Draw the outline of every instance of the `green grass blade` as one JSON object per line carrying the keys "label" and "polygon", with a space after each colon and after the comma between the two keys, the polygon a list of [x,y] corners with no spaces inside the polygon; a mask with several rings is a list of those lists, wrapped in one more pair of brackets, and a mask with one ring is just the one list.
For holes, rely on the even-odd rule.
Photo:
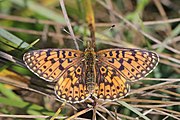
{"label": "green grass blade", "polygon": [[0,82],[0,92],[4,95],[10,99],[18,101],[19,101],[23,100],[10,89],[5,88],[4,84],[1,84]]}
{"label": "green grass blade", "polygon": [[134,108],[125,102],[123,101],[118,101],[116,102],[124,106],[138,115],[146,120],[151,120],[146,116],[144,115]]}
{"label": "green grass blade", "polygon": [[63,23],[64,25],[65,21],[64,18],[58,13],[45,7],[44,7],[41,5],[33,1],[29,0],[23,1],[25,0],[11,0],[13,3],[18,5],[22,7],[27,7],[31,10],[49,19],[53,20],[57,22]]}
{"label": "green grass blade", "polygon": [[27,43],[23,42],[23,40],[21,40],[21,39],[17,37],[5,30],[0,28],[0,36],[1,36],[6,39],[15,44],[16,44],[21,48],[25,48],[29,46]]}

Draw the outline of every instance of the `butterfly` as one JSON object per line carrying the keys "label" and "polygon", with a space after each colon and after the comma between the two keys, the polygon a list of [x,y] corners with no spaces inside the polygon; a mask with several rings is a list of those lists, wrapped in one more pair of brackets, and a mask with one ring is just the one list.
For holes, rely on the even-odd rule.
{"label": "butterfly", "polygon": [[133,81],[138,80],[144,77],[148,74],[157,66],[159,59],[158,55],[156,53],[145,50],[128,48],[122,48],[108,49],[102,50],[95,52],[93,48],[88,47],[84,52],[79,50],[69,49],[44,49],[31,51],[24,54],[23,59],[27,67],[35,74],[41,78],[47,81],[54,82],[56,83],[54,88],[56,96],[61,100],[73,103],[77,103],[82,102],[92,96],[95,98],[105,100],[116,100],[123,97],[127,95],[130,90],[129,82]]}

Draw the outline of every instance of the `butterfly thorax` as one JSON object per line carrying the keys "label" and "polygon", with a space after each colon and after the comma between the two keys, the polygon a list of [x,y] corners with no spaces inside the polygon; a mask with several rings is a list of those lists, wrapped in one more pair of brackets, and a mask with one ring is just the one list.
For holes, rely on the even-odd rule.
{"label": "butterfly thorax", "polygon": [[84,56],[84,60],[86,68],[85,80],[87,87],[88,91],[91,93],[92,93],[95,87],[96,78],[95,71],[96,57],[96,53],[95,55],[94,49],[86,49],[85,52]]}

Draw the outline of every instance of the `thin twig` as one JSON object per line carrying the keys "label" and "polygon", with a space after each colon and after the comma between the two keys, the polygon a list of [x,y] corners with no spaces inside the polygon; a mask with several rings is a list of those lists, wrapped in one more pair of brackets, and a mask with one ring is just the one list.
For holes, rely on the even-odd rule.
{"label": "thin twig", "polygon": [[77,113],[66,119],[67,120],[75,119],[79,116],[83,114],[88,112],[89,111],[93,109],[92,107],[88,108],[87,108]]}
{"label": "thin twig", "polygon": [[[64,26],[65,24],[53,21],[47,20],[41,20],[32,18],[28,18],[19,16],[11,15],[1,14],[0,12],[0,18],[2,19],[15,21],[27,23],[41,24],[56,25],[54,26],[59,25]],[[143,25],[147,26],[151,25],[164,24],[178,22],[180,22],[180,18],[174,18],[172,19],[164,20],[148,21],[143,21]],[[112,23],[96,23],[96,27],[111,27],[112,25],[119,26],[119,22],[114,22]],[[75,23],[73,22],[71,22],[71,25],[75,25]]]}
{"label": "thin twig", "polygon": [[140,92],[143,91],[147,90],[152,89],[162,88],[162,86],[175,82],[176,81],[169,81],[165,82],[153,85],[146,87],[140,88],[136,90],[130,92],[129,95],[131,94],[135,94]]}
{"label": "thin twig", "polygon": [[[0,114],[1,119],[2,117],[6,118],[4,117],[9,118],[20,118],[31,119],[35,118],[33,119],[38,118],[49,118],[52,116],[40,115],[10,115],[4,114]],[[55,117],[58,119],[64,119],[68,117],[66,117]]]}
{"label": "thin twig", "polygon": [[155,108],[153,108],[154,110],[163,114],[171,117],[175,119],[180,120],[180,118],[176,117],[173,115],[163,111],[159,110]]}
{"label": "thin twig", "polygon": [[104,120],[108,120],[98,111],[95,112]]}
{"label": "thin twig", "polygon": [[76,40],[76,38],[73,31],[70,21],[68,17],[64,3],[64,0],[59,0],[62,10],[65,20],[67,24],[67,26],[72,37],[73,38],[76,49],[79,50],[79,48],[78,44]]}
{"label": "thin twig", "polygon": [[53,21],[47,20],[42,20],[31,18],[27,18],[19,16],[12,15],[0,14],[0,18],[8,20],[16,21],[20,22],[29,23],[40,24],[55,25],[59,25],[64,26],[65,24]]}
{"label": "thin twig", "polygon": [[176,78],[144,78],[141,80],[147,80],[160,81],[168,81],[173,82],[171,81],[176,82],[180,82],[180,79]]}
{"label": "thin twig", "polygon": [[[19,28],[10,27],[0,26],[0,28],[7,29],[5,30],[16,32],[24,33],[33,35],[37,35],[42,36],[43,35],[43,31],[29,30],[27,30]],[[54,32],[49,32],[46,34],[50,37],[62,38],[71,39],[72,39],[72,36],[67,36],[60,34],[58,34]],[[78,36],[77,37],[78,39]]]}

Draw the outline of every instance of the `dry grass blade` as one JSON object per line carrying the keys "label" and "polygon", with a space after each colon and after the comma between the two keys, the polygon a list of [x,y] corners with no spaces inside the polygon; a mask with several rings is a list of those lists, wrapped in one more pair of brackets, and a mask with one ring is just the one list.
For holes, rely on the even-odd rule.
{"label": "dry grass blade", "polygon": [[145,115],[146,115],[153,111],[153,109],[150,109],[146,111],[142,114]]}
{"label": "dry grass blade", "polygon": [[141,80],[147,80],[160,81],[170,81],[173,82],[171,81],[176,82],[180,82],[180,79],[176,78],[178,79],[174,78],[144,78]]}
{"label": "dry grass blade", "polygon": [[[9,27],[0,26],[0,28],[5,29],[9,31],[16,32],[24,33],[32,35],[37,35],[42,36],[43,34],[43,32],[39,31],[31,30],[27,30],[19,28]],[[63,38],[66,39],[72,39],[72,37],[70,36],[61,35],[54,32],[48,32],[47,35],[49,37]],[[77,36],[76,38],[78,38]]]}
{"label": "dry grass blade", "polygon": [[146,87],[140,88],[136,90],[130,92],[129,95],[131,94],[140,93],[143,91],[152,89],[156,89],[161,88],[165,85],[176,82],[177,81],[167,81],[169,82],[165,82],[153,85]]}
{"label": "dry grass blade", "polygon": [[54,120],[56,117],[57,119],[57,117],[60,113],[61,112],[63,107],[65,106],[66,102],[63,102],[63,103],[58,109],[52,118],[50,118],[50,120]]}
{"label": "dry grass blade", "polygon": [[121,119],[119,118],[118,118],[117,114],[117,110],[114,106],[115,113],[114,111],[116,120]]}
{"label": "dry grass blade", "polygon": [[112,119],[116,119],[110,111],[103,106],[99,105],[97,109],[97,110],[101,111],[102,110],[108,114],[109,114],[109,115]]}
{"label": "dry grass blade", "polygon": [[146,116],[144,115],[135,108],[134,108],[130,105],[123,101],[117,101],[117,103],[122,105],[126,107],[130,110],[132,111],[138,115],[142,118],[146,120],[151,120]]}
{"label": "dry grass blade", "polygon": [[156,104],[168,104],[166,105],[171,104],[178,104],[176,105],[180,104],[179,102],[173,101],[165,101],[157,100],[153,100],[139,99],[134,99],[136,98],[132,99],[126,99],[128,98],[124,99],[126,98],[122,99],[123,101],[127,102],[131,102],[135,103],[133,102],[138,103],[145,103],[149,104],[147,103]]}
{"label": "dry grass blade", "polygon": [[94,106],[93,111],[93,115],[92,120],[96,120],[96,115],[97,111],[96,106]]}
{"label": "dry grass blade", "polygon": [[[97,107],[98,111],[102,112],[102,113],[107,113],[108,112],[108,113],[112,119],[116,119],[116,113],[114,111],[108,110],[104,107],[99,105],[98,106],[100,106],[100,108],[99,107]],[[128,120],[134,120],[134,118],[129,116],[127,116],[119,113],[117,113],[118,118],[120,117],[120,118],[124,118]],[[112,103],[109,103],[110,105],[114,105]],[[104,105],[107,105],[107,104],[104,104]],[[115,115],[113,116],[113,115]],[[115,117],[114,116],[115,116]]]}
{"label": "dry grass blade", "polygon": [[[7,118],[11,119],[9,118],[18,119],[18,118],[21,119],[21,118],[24,119],[22,118],[27,119],[36,119],[41,118],[42,119],[46,119],[50,118],[50,116],[40,115],[12,115],[0,114],[0,118]],[[67,117],[56,117],[56,119],[64,119]]]}
{"label": "dry grass blade", "polygon": [[154,109],[164,111],[170,114],[174,114],[176,116],[180,117],[180,112],[176,111],[170,110],[163,108],[156,108]]}
{"label": "dry grass blade", "polygon": [[87,108],[77,113],[66,119],[66,120],[70,120],[74,119],[83,114],[88,112],[89,111],[93,109],[92,106],[91,108]]}
{"label": "dry grass blade", "polygon": [[[180,97],[180,94],[179,94],[175,92],[170,91],[168,90],[160,89],[158,90],[164,93],[172,95],[178,97]],[[179,87],[180,89],[180,86]]]}
{"label": "dry grass blade", "polygon": [[103,120],[107,120],[100,112],[96,111],[96,112]]}
{"label": "dry grass blade", "polygon": [[30,18],[27,18],[19,16],[12,15],[0,14],[0,18],[3,19],[15,21],[26,23],[31,23],[38,24],[36,23],[40,24],[53,25],[57,26],[56,25],[62,26],[60,25],[65,25],[65,22],[64,24],[62,23],[52,21],[48,20],[42,20]]}
{"label": "dry grass blade", "polygon": [[180,103],[170,103],[172,104],[168,104],[156,105],[146,105],[148,104],[140,105],[131,105],[132,107],[143,108],[150,108],[148,109],[153,108],[160,108],[165,107],[176,106],[180,105]]}
{"label": "dry grass blade", "polygon": [[67,24],[67,26],[72,37],[74,41],[74,43],[76,47],[77,50],[79,50],[79,48],[78,44],[76,40],[76,38],[73,31],[70,20],[69,20],[66,10],[64,3],[64,0],[59,0],[62,10],[65,20]]}
{"label": "dry grass blade", "polygon": [[155,111],[163,114],[171,117],[177,120],[179,120],[180,118],[179,116],[179,118],[175,116],[172,114],[170,114],[166,112],[159,110],[154,108]]}
{"label": "dry grass blade", "polygon": [[180,18],[175,18],[173,19],[163,20],[161,20],[157,21],[159,20],[155,21],[148,21],[142,23],[145,25],[152,25],[161,24],[170,23],[179,22],[180,20]]}
{"label": "dry grass blade", "polygon": [[6,60],[20,65],[25,66],[24,64],[21,64],[23,63],[19,61],[19,60],[12,56],[4,52],[0,51],[0,58],[2,58]]}

